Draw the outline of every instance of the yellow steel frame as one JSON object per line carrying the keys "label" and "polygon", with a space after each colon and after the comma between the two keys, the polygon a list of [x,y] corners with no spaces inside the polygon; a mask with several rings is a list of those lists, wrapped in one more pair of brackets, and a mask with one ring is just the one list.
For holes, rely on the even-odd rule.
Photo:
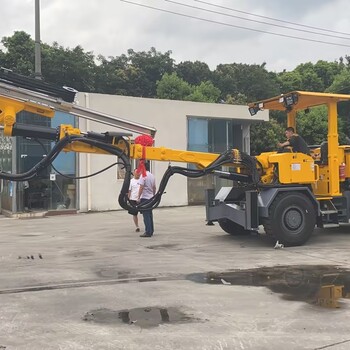
{"label": "yellow steel frame", "polygon": [[142,159],[143,157],[149,160],[168,161],[189,163],[196,164],[198,168],[203,168],[207,166],[215,160],[220,155],[214,153],[196,152],[190,151],[176,150],[163,147],[144,147],[140,145],[131,145],[131,150],[130,154],[131,158],[138,159]]}
{"label": "yellow steel frame", "polygon": [[37,114],[43,116],[53,118],[55,113],[53,109],[47,106],[40,106],[36,104],[29,101],[22,101],[14,100],[0,95],[0,125],[4,125],[4,136],[12,136],[12,128],[16,120],[16,114],[21,111],[26,111]]}
{"label": "yellow steel frame", "polygon": [[[341,101],[350,101],[350,95],[299,91],[294,91],[289,93],[249,104],[249,107],[254,107],[260,109],[267,109],[272,110],[287,111],[287,125],[296,128],[296,123],[297,111],[321,105],[326,105],[328,110],[328,133],[327,137],[328,145],[328,164],[319,166],[320,177],[314,185],[314,193],[318,196],[337,196],[341,195],[339,174],[339,165],[348,160],[344,153],[344,146],[339,146],[338,137],[337,103]],[[298,97],[294,104],[286,108],[283,98],[287,96],[292,96],[293,94]],[[350,169],[347,169],[350,165],[346,163],[346,173],[350,178]]]}
{"label": "yellow steel frame", "polygon": [[[136,144],[131,144],[129,139],[130,156],[131,158],[140,159],[145,158],[151,160],[181,162],[196,164],[200,168],[204,168],[216,159],[220,155],[214,153],[194,152],[190,151],[176,150],[163,147],[146,147]],[[16,121],[16,114],[23,110],[38,114],[47,117],[53,117],[55,112],[54,110],[47,106],[37,107],[39,106],[28,101],[20,101],[0,96],[0,125],[4,125],[4,136],[12,136],[12,128]],[[100,149],[81,142],[74,142],[63,149],[67,152],[71,151],[83,153],[108,154],[107,152]],[[67,135],[81,135],[81,130],[70,125],[62,124],[60,127],[60,140]],[[126,150],[126,146],[122,141],[119,144],[113,143],[114,145]]]}

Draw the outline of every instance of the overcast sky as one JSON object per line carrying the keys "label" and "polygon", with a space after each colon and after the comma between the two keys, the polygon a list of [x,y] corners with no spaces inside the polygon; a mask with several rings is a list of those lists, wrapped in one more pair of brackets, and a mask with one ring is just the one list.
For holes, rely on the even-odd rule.
{"label": "overcast sky", "polygon": [[[320,60],[333,61],[350,54],[350,0],[217,0],[211,1],[179,0],[175,1],[157,0],[129,0],[132,2],[185,15],[181,16],[117,0],[41,0],[41,41],[51,45],[55,41],[62,46],[72,48],[80,44],[87,51],[92,51],[95,55],[116,56],[126,53],[129,48],[139,51],[146,51],[153,47],[162,52],[172,51],[171,57],[178,63],[185,60],[206,62],[212,70],[220,63],[239,63],[258,64],[267,63],[267,69],[272,71],[293,70],[298,64]],[[34,13],[35,0],[0,0],[2,16],[0,24],[0,38],[13,35],[14,31],[23,30],[35,38]],[[326,29],[328,31],[321,31],[308,27],[301,27],[286,23],[274,21],[234,11],[237,10],[290,22]],[[290,38],[234,27],[242,27],[279,34],[343,45],[339,46]],[[281,26],[294,27],[298,31],[232,17],[237,16],[256,21],[266,22]],[[317,32],[344,38],[312,34],[305,31]],[[209,3],[217,6],[211,6],[203,2]],[[187,5],[182,6],[174,2]]]}

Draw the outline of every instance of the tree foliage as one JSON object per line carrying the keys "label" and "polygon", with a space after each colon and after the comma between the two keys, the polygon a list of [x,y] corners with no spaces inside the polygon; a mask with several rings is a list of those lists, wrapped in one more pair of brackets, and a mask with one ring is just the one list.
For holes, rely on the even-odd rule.
{"label": "tree foliage", "polygon": [[[119,56],[106,57],[85,51],[81,46],[66,48],[55,42],[51,45],[42,42],[42,72],[44,80],[51,83],[69,86],[81,91],[145,97],[150,97],[203,102],[241,104],[260,100],[295,90],[330,92],[350,94],[350,56],[341,57],[338,61],[330,62],[320,60],[315,63],[307,62],[300,64],[292,71],[271,72],[266,69],[266,64],[248,64],[238,63],[220,64],[212,71],[204,61],[186,61],[176,64],[169,51],[162,53],[151,46],[150,50],[137,52],[131,49]],[[11,69],[15,72],[28,76],[34,76],[34,41],[27,32],[17,31],[11,36],[2,38],[3,49],[0,49],[0,66]],[[281,140],[286,122],[285,114],[280,112],[270,112],[271,122],[251,125],[251,148],[254,153],[275,149],[277,142]],[[298,130],[309,143],[317,144],[325,139],[327,126],[325,109],[312,109],[309,114],[300,113],[298,117]],[[339,131],[341,143],[350,133],[350,103],[342,103],[339,107]]]}
{"label": "tree foliage", "polygon": [[[327,140],[328,126],[328,122],[327,107],[325,106],[311,108],[307,113],[306,111],[298,112],[297,121],[297,132],[300,133],[309,145],[320,145],[322,142]],[[343,118],[338,118],[338,125],[339,143],[343,145],[346,141],[345,126]]]}
{"label": "tree foliage", "polygon": [[102,92],[107,94],[111,94],[128,95],[128,81],[126,72],[128,63],[128,59],[126,55],[122,55],[118,57],[112,57],[106,58],[100,54],[97,58],[98,65],[95,66],[95,83],[93,91],[96,92]]}
{"label": "tree foliage", "polygon": [[157,97],[162,99],[181,100],[185,100],[187,96],[191,95],[192,89],[190,84],[189,84],[179,77],[178,77],[176,73],[169,74],[165,73],[161,80],[157,84]]}
{"label": "tree foliage", "polygon": [[35,44],[30,35],[22,31],[17,31],[10,37],[3,37],[1,42],[5,49],[5,52],[2,52],[1,57],[1,66],[6,68],[11,69],[17,73],[29,76],[33,76],[34,72],[34,50]]}
{"label": "tree foliage", "polygon": [[247,97],[249,101],[254,101],[264,99],[279,94],[280,90],[276,73],[268,72],[265,67],[265,64],[259,65],[253,64],[255,65],[241,64],[234,63],[232,64],[224,64],[218,65],[216,69],[213,73],[213,82],[222,92],[221,98],[224,98],[228,95],[236,96],[239,94],[243,94]]}
{"label": "tree foliage", "polygon": [[184,61],[175,66],[175,71],[178,76],[182,79],[187,82],[191,85],[198,85],[202,82],[209,81],[212,79],[212,73],[207,64],[203,62],[197,61],[193,62],[189,61]]}
{"label": "tree foliage", "polygon": [[208,81],[204,81],[206,82],[201,82],[198,86],[194,86],[193,85],[191,95],[187,96],[186,100],[199,102],[203,102],[216,103],[218,100],[221,93],[219,89],[214,86],[212,82]]}
{"label": "tree foliage", "polygon": [[283,93],[287,93],[291,91],[303,90],[302,85],[302,77],[300,73],[298,72],[292,71],[294,72],[283,72],[278,75],[278,77],[280,88],[280,92]]}
{"label": "tree foliage", "polygon": [[248,99],[246,95],[242,93],[239,93],[235,95],[227,95],[226,98],[226,103],[230,104],[239,105],[245,105],[248,103]]}
{"label": "tree foliage", "polygon": [[220,95],[220,90],[213,85],[212,82],[208,81],[203,82],[196,86],[192,86],[181,78],[175,73],[169,74],[167,72],[157,84],[157,98],[164,98],[174,100],[184,100],[198,102],[207,102],[216,103]]}
{"label": "tree foliage", "polygon": [[128,64],[129,72],[133,72],[128,77],[129,86],[137,87],[137,92],[136,96],[153,97],[156,95],[157,83],[165,73],[173,73],[174,60],[170,56],[172,51],[168,51],[163,54],[159,52],[153,47],[147,52],[144,51],[140,52],[136,52],[130,48],[128,51]]}
{"label": "tree foliage", "polygon": [[269,122],[264,122],[257,124],[252,124],[250,129],[251,135],[251,155],[257,155],[263,152],[274,151],[277,147],[277,143],[280,142],[284,135],[284,127],[272,118]]}
{"label": "tree foliage", "polygon": [[328,140],[327,139],[328,120],[327,113],[327,107],[323,106],[319,107],[311,108],[309,112],[305,113],[305,111],[301,112],[298,112],[297,121],[297,133],[301,135],[309,145],[320,145],[322,141]]}
{"label": "tree foliage", "polygon": [[319,78],[321,79],[323,84],[326,90],[332,84],[335,77],[335,76],[339,74],[343,68],[343,64],[339,62],[327,62],[323,60],[319,60],[314,66],[314,69]]}
{"label": "tree foliage", "polygon": [[54,83],[61,86],[68,85],[80,91],[93,91],[94,87],[94,71],[95,65],[93,52],[85,52],[81,46],[78,46],[72,49],[66,49],[56,43],[51,46],[45,45],[42,46],[42,73],[46,81]]}
{"label": "tree foliage", "polygon": [[343,94],[350,94],[350,69],[344,68],[339,74],[335,76],[333,81],[332,83],[326,91],[329,92]]}

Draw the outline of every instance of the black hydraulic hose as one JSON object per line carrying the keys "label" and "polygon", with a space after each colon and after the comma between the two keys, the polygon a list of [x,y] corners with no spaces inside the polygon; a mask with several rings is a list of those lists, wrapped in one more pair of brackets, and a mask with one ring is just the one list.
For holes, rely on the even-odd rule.
{"label": "black hydraulic hose", "polygon": [[110,144],[107,144],[94,139],[90,139],[86,137],[79,137],[75,139],[74,138],[74,142],[82,142],[101,149],[111,154],[118,156],[121,160],[124,165],[125,169],[125,177],[123,183],[122,188],[119,195],[118,200],[119,205],[124,209],[128,210],[132,208],[128,203],[128,194],[131,177],[131,166],[130,162],[129,157],[125,155],[124,151],[117,147]]}
{"label": "black hydraulic hose", "polygon": [[[44,159],[37,163],[33,168],[26,172],[21,174],[11,174],[4,172],[0,172],[0,178],[13,181],[24,181],[33,179],[42,170],[50,165],[67,144],[77,142],[84,143],[103,150],[108,153],[118,156],[125,168],[125,175],[122,187],[118,199],[119,205],[124,209],[129,210],[135,208],[141,211],[148,210],[156,208],[159,204],[163,195],[170,177],[175,174],[179,174],[191,178],[197,178],[211,173],[219,168],[223,165],[229,163],[241,163],[244,167],[248,169],[252,177],[254,184],[259,178],[256,159],[246,154],[240,152],[238,155],[241,159],[236,159],[232,151],[225,151],[206,167],[202,169],[191,169],[175,166],[169,166],[163,176],[156,194],[150,199],[136,206],[132,205],[128,198],[128,194],[131,177],[131,167],[129,155],[129,149],[127,146],[127,154],[121,149],[112,144],[106,143],[95,138],[89,138],[89,136],[71,135],[63,138],[58,142],[54,146]],[[126,141],[124,142],[128,145]]]}
{"label": "black hydraulic hose", "polygon": [[78,139],[78,140],[99,148],[106,151],[111,154],[118,156],[124,165],[125,171],[125,175],[123,183],[122,188],[119,195],[118,200],[119,205],[124,209],[129,210],[134,207],[129,204],[128,197],[128,193],[130,184],[131,176],[132,171],[129,157],[120,149],[112,145],[103,143],[98,141],[85,138]]}
{"label": "black hydraulic hose", "polygon": [[[120,162],[116,162],[94,173],[82,176],[71,176],[64,174],[61,172],[52,164],[51,165],[55,172],[65,178],[75,180],[88,179],[86,178],[92,177],[98,175],[114,166],[122,164],[124,164]],[[47,150],[42,142],[38,139],[34,139],[43,149],[46,154]]]}
{"label": "black hydraulic hose", "polygon": [[[164,174],[160,183],[159,188],[157,192],[154,197],[138,205],[136,208],[140,210],[147,210],[156,208],[159,204],[168,182],[171,176],[175,174],[179,174],[188,177],[193,178],[197,178],[211,173],[215,170],[219,168],[223,165],[230,162],[237,163],[238,159],[234,159],[234,157],[231,150],[224,152],[216,159],[204,169],[189,169],[181,167],[169,167]],[[257,167],[257,162],[255,158],[245,153],[240,152],[240,163],[246,168],[247,168],[252,178],[253,185],[257,185],[260,179]]]}
{"label": "black hydraulic hose", "polygon": [[63,148],[75,138],[75,136],[68,136],[61,139],[44,158],[40,161],[32,168],[26,172],[19,174],[11,174],[6,172],[0,171],[0,178],[2,179],[14,181],[25,181],[33,179],[39,172],[49,166],[62,150]]}
{"label": "black hydraulic hose", "polygon": [[168,168],[164,174],[160,183],[159,188],[156,194],[150,199],[137,206],[137,209],[141,210],[147,210],[156,208],[159,204],[168,182],[171,176],[175,174],[179,174],[191,178],[196,178],[201,177],[210,173],[214,171],[217,167],[221,167],[220,163],[214,166],[209,166],[203,169],[189,169],[181,167],[176,166],[172,167],[168,167]]}
{"label": "black hydraulic hose", "polygon": [[[233,154],[231,150],[228,150],[219,155],[215,160],[206,167],[202,169],[189,169],[177,166],[173,167],[169,167],[164,174],[160,183],[159,188],[156,194],[150,199],[135,207],[139,210],[147,210],[156,208],[159,204],[168,182],[171,176],[175,174],[179,174],[188,177],[193,178],[197,178],[211,173],[215,170],[219,168],[223,165],[229,163],[237,163],[239,159],[235,159]],[[255,162],[256,162],[254,158],[244,153],[240,152],[239,154],[241,158],[240,163],[248,168],[255,182],[256,178],[255,173],[257,173],[256,165]]]}
{"label": "black hydraulic hose", "polygon": [[201,177],[212,172],[216,169],[220,167],[224,164],[230,161],[232,157],[231,151],[227,151],[222,154],[204,169],[190,169],[176,166],[174,167],[169,166],[164,174],[160,183],[159,188],[155,195],[150,199],[136,206],[130,203],[127,196],[129,184],[130,184],[131,172],[128,181],[124,180],[124,184],[128,183],[127,184],[127,190],[122,190],[119,196],[119,203],[124,209],[135,208],[141,211],[148,210],[156,208],[159,204],[163,195],[168,182],[171,176],[175,174],[185,175],[186,177],[195,178]]}
{"label": "black hydraulic hose", "polygon": [[94,139],[90,139],[87,137],[83,137],[79,135],[71,135],[63,138],[58,142],[56,143],[48,154],[32,168],[26,172],[19,174],[13,174],[1,171],[0,172],[0,178],[3,179],[13,181],[27,181],[36,177],[38,173],[52,164],[55,159],[67,144],[75,142],[82,142],[101,149],[120,158],[125,168],[125,177],[119,197],[118,201],[122,208],[127,209],[131,208],[127,202],[127,198],[131,176],[131,164],[128,156],[126,156],[123,150],[111,144],[107,144]]}

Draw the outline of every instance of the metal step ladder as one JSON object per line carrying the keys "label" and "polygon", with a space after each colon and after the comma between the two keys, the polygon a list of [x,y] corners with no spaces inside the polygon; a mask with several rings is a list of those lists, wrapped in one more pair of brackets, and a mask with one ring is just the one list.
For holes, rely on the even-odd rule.
{"label": "metal step ladder", "polygon": [[339,227],[338,213],[338,209],[337,209],[332,201],[333,200],[328,199],[320,201],[320,211],[322,218],[322,220],[321,225],[317,225],[320,227],[325,228]]}

